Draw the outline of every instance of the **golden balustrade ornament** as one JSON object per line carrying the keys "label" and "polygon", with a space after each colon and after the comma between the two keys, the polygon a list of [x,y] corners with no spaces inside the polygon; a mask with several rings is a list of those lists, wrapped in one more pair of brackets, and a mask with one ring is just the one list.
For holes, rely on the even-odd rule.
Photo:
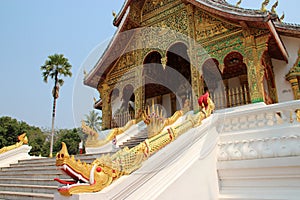
{"label": "golden balustrade ornament", "polygon": [[142,115],[142,118],[144,122],[147,126],[148,134],[148,138],[150,138],[160,133],[165,127],[170,125],[174,123],[178,118],[182,116],[184,112],[182,110],[178,111],[177,111],[169,118],[164,118],[162,109],[160,109],[158,105],[154,105],[154,101],[152,101],[152,105],[151,107],[149,106],[148,105],[147,110],[144,111]]}
{"label": "golden balustrade ornament", "polygon": [[[73,181],[67,181],[56,178],[55,180],[64,185],[58,188],[60,194],[67,196],[78,193],[95,192],[99,191],[108,186],[114,181],[124,175],[127,175],[138,169],[142,166],[143,161],[147,160],[149,157],[176,139],[187,131],[201,124],[202,120],[210,116],[215,106],[213,102],[209,98],[209,105],[207,109],[192,115],[188,115],[183,122],[167,128],[160,132],[145,140],[136,146],[131,148],[126,147],[111,155],[105,155],[97,159],[90,164],[83,163],[79,160],[76,161],[74,157],[69,155],[65,143],[62,144],[62,149],[56,154],[56,165],[69,176],[75,180]],[[183,111],[177,111],[172,117],[167,120],[164,120],[163,126],[159,125],[154,129],[158,131],[167,125],[172,124],[182,115]],[[157,108],[155,113],[162,113]],[[151,123],[151,119],[146,123]],[[157,123],[156,121],[152,123]],[[148,111],[143,114],[147,113]]]}
{"label": "golden balustrade ornament", "polygon": [[18,136],[18,138],[19,142],[16,143],[12,145],[4,147],[0,149],[0,154],[4,153],[17,148],[23,145],[24,144],[28,144],[28,139],[26,135],[26,133],[24,133]]}
{"label": "golden balustrade ornament", "polygon": [[100,140],[98,139],[99,135],[97,131],[96,131],[92,128],[86,125],[84,121],[82,121],[82,130],[85,134],[89,135],[88,136],[86,143],[86,146],[89,147],[100,147],[110,142],[114,138],[118,135],[123,133],[133,125],[136,124],[136,120],[135,119],[127,122],[125,126],[117,128],[112,129],[109,133],[105,138],[106,139]]}

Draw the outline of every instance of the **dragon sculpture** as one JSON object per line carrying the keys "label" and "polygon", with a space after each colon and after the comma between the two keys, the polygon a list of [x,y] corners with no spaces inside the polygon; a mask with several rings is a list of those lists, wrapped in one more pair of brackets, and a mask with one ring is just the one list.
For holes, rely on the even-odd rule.
{"label": "dragon sculpture", "polygon": [[129,121],[128,121],[124,127],[116,128],[112,129],[106,137],[106,138],[102,140],[98,140],[99,134],[92,128],[86,125],[84,121],[82,121],[82,126],[81,126],[84,133],[88,135],[87,141],[86,142],[86,146],[93,147],[100,147],[108,143],[114,138],[118,135],[122,134],[123,133],[133,125],[136,124],[136,120],[134,119]]}
{"label": "dragon sculpture", "polygon": [[[111,155],[105,155],[93,161],[91,164],[83,163],[79,160],[76,160],[74,156],[70,156],[65,143],[62,143],[62,149],[56,154],[56,166],[72,178],[74,181],[67,181],[56,178],[55,180],[62,184],[58,189],[61,195],[68,196],[78,193],[95,192],[99,191],[108,186],[114,181],[123,175],[127,175],[138,169],[142,166],[143,161],[147,160],[149,157],[176,139],[181,135],[190,129],[201,124],[201,121],[209,116],[215,107],[213,102],[209,99],[209,105],[207,109],[192,115],[188,115],[183,122],[174,126],[167,127],[157,134],[152,137],[145,140],[136,146],[130,149],[126,147]],[[175,121],[174,117],[169,119],[169,122],[163,122],[167,124]],[[152,117],[146,118],[151,123]],[[177,116],[182,114],[175,113]]]}
{"label": "dragon sculpture", "polygon": [[16,143],[12,145],[4,147],[0,149],[0,154],[4,153],[11,150],[15,149],[23,145],[24,144],[28,144],[28,139],[26,135],[26,133],[24,133],[18,136],[18,138],[19,142]]}
{"label": "dragon sculpture", "polygon": [[164,118],[162,109],[159,108],[159,106],[155,106],[153,100],[151,108],[148,106],[147,110],[145,110],[142,114],[142,118],[145,124],[147,125],[148,135],[149,138],[154,136],[162,131],[165,127],[170,125],[174,123],[178,118],[182,116],[184,112],[180,110],[175,112],[172,117],[168,118]]}

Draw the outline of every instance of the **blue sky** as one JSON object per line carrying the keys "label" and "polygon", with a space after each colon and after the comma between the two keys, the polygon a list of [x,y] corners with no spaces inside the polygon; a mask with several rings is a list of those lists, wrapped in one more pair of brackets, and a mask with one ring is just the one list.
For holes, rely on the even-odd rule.
{"label": "blue sky", "polygon": [[[1,93],[0,116],[9,116],[26,122],[32,125],[47,128],[51,127],[51,120],[52,100],[51,91],[54,83],[50,80],[48,84],[44,83],[41,76],[40,66],[43,65],[48,56],[57,53],[62,53],[68,58],[73,67],[72,70],[73,74],[72,78],[65,79],[65,83],[60,91],[60,96],[57,102],[57,111],[55,125],[56,128],[71,128],[80,126],[79,122],[89,110],[93,110],[93,97],[99,97],[95,90],[82,85],[83,70],[92,67],[92,62],[85,60],[97,48],[96,58],[106,46],[116,29],[112,24],[113,19],[112,10],[118,12],[123,4],[124,0],[111,0],[107,1],[99,0],[90,0],[86,1],[74,0],[51,0],[53,1],[29,0],[24,1],[18,0],[0,0],[0,23],[1,27],[0,36],[0,71],[1,77],[0,81]],[[279,15],[285,12],[285,22],[300,23],[300,19],[297,10],[300,4],[298,0],[281,0],[277,9]],[[262,1],[255,0],[243,0],[241,7],[259,9]],[[229,3],[235,4],[237,1],[228,0]],[[276,1],[271,0],[269,7]]]}

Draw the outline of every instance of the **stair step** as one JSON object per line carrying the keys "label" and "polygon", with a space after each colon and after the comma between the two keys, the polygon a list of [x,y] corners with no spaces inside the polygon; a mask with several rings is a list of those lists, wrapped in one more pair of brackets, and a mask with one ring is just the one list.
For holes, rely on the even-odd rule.
{"label": "stair step", "polygon": [[120,148],[122,149],[126,147],[131,148],[143,142],[147,139],[148,139],[148,132],[146,127],[144,128],[143,129],[139,131],[139,133],[134,136],[131,137],[126,141],[119,145]]}
{"label": "stair step", "polygon": [[57,186],[51,186],[45,185],[47,186],[39,185],[30,185],[12,184],[0,184],[0,191],[11,191],[18,192],[35,193],[52,194],[54,194],[57,190]]}
{"label": "stair step", "polygon": [[7,178],[5,177],[12,178],[28,178],[29,175],[31,178],[38,179],[48,179],[61,178],[59,179],[70,178],[62,172],[58,170],[57,173],[47,174],[24,174],[26,173],[19,174],[21,173],[17,174],[13,173],[14,172],[1,174],[0,175],[1,178]]}
{"label": "stair step", "polygon": [[[54,159],[44,160],[36,161],[32,161],[31,163],[30,159],[22,162],[19,161],[18,163],[17,163],[9,165],[14,167],[27,166],[44,166],[51,165],[55,166],[56,160]],[[97,158],[102,157],[99,155],[98,157],[94,156],[79,158],[82,162],[90,163],[94,161]],[[75,157],[76,161],[77,160],[79,159]]]}
{"label": "stair step", "polygon": [[21,165],[22,163],[25,164],[32,164],[39,163],[48,162],[55,163],[56,159],[57,158],[34,158],[32,159],[28,159],[20,160],[19,159],[18,164],[20,163]]}
{"label": "stair step", "polygon": [[52,199],[54,198],[54,194],[50,194],[36,193],[23,192],[5,191],[0,191],[0,199],[18,200],[43,200]]}
{"label": "stair step", "polygon": [[57,168],[57,167],[54,163],[53,165],[45,166],[41,166],[29,167],[31,166],[27,167],[28,166],[20,167],[7,167],[1,168],[0,172],[1,170],[2,172],[15,171],[20,171],[35,170],[56,170]]}
{"label": "stair step", "polygon": [[[65,180],[70,180],[70,178],[60,170],[58,170],[55,164],[57,158],[38,158],[19,160],[18,163],[11,164],[9,167],[0,168],[0,199],[9,199],[16,200],[14,199],[29,200],[45,200],[54,198],[54,193],[57,192],[57,189],[60,184],[53,179],[58,178]],[[91,163],[96,159],[103,155],[103,154],[92,154],[76,155],[75,158],[76,160],[80,159],[82,162]],[[109,152],[104,155],[113,153]]]}
{"label": "stair step", "polygon": [[26,184],[33,185],[43,185],[58,186],[59,184],[55,181],[52,179],[34,179],[29,176],[28,178],[4,178],[0,177],[0,184],[19,184],[28,185]]}
{"label": "stair step", "polygon": [[[18,163],[12,165],[24,164],[28,164],[33,165],[39,163],[54,163],[55,165],[56,158],[54,157],[52,158],[37,158],[29,159],[19,160]],[[95,161],[93,160],[102,156],[102,155],[111,154],[111,152],[109,152],[105,153],[89,154],[75,155],[75,159],[79,159],[86,162],[89,161]]]}
{"label": "stair step", "polygon": [[43,168],[39,169],[35,169],[29,170],[31,169],[23,170],[16,170],[0,171],[0,176],[4,174],[12,174],[10,173],[17,174],[26,174],[30,175],[35,174],[55,174],[60,172],[60,170],[56,169],[52,169]]}

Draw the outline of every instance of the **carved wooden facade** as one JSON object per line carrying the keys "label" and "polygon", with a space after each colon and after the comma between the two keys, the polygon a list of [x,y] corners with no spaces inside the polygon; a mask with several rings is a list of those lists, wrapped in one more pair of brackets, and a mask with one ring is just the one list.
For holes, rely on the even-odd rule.
{"label": "carved wooden facade", "polygon": [[[115,21],[120,30],[119,35],[115,37],[115,43],[110,48],[120,52],[108,63],[101,67],[107,68],[103,73],[97,87],[102,99],[103,128],[110,128],[113,116],[111,103],[113,90],[119,88],[119,99],[127,100],[125,108],[130,100],[134,99],[134,105],[135,117],[139,117],[145,106],[148,94],[146,90],[155,89],[154,87],[146,87],[144,69],[146,64],[145,60],[150,54],[160,61],[155,62],[165,69],[171,61],[168,55],[169,49],[178,44],[187,48],[187,58],[189,65],[189,73],[188,82],[191,87],[191,93],[185,97],[190,99],[194,110],[198,109],[197,98],[202,93],[204,86],[208,86],[213,96],[224,99],[221,106],[216,99],[216,108],[222,108],[257,102],[276,103],[278,99],[274,82],[274,73],[271,58],[276,57],[285,60],[283,53],[275,54],[271,52],[280,52],[274,41],[274,37],[266,27],[266,23],[262,21],[256,23],[247,24],[246,20],[234,20],[230,17],[208,8],[196,1],[166,0],[148,0],[144,1],[130,1],[130,9]],[[125,86],[133,86],[132,95],[126,96]],[[163,94],[158,94],[156,99],[159,105]],[[170,100],[174,105],[174,93],[179,91],[173,91]],[[234,77],[238,85],[230,86]],[[217,87],[221,88],[222,92],[217,92]],[[212,85],[219,81],[221,85]],[[214,67],[206,63],[213,63]],[[208,74],[216,74],[211,76]]]}

